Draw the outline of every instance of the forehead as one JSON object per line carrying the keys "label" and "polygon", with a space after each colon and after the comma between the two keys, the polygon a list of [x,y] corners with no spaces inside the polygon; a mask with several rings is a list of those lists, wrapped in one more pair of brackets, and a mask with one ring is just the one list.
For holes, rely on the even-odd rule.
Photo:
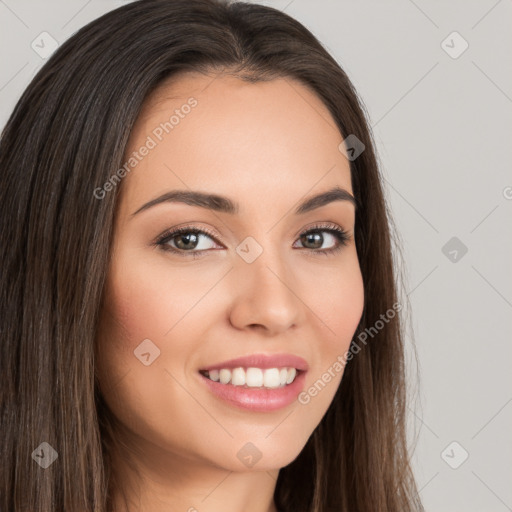
{"label": "forehead", "polygon": [[[228,75],[205,75],[197,73],[186,73],[165,82],[146,100],[132,131],[125,155],[125,161],[139,152],[136,165],[122,182],[124,201],[136,204],[172,189],[195,189],[236,197],[241,201],[294,199],[293,203],[315,189],[326,189],[338,184],[351,192],[350,165],[338,147],[343,138],[326,106],[309,88],[290,78],[280,78],[262,82],[250,83]],[[139,155],[144,146],[149,147],[144,156]]]}

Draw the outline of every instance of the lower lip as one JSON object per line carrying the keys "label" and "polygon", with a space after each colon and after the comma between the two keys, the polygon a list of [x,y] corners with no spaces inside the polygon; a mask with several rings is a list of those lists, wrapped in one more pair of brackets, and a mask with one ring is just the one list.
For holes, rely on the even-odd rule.
{"label": "lower lip", "polygon": [[230,384],[223,384],[213,381],[199,373],[199,375],[212,392],[217,396],[232,405],[247,410],[262,412],[268,412],[277,410],[286,407],[295,401],[297,397],[304,387],[305,376],[306,372],[301,370],[296,376],[292,383],[279,388],[248,388],[241,386],[234,386]]}

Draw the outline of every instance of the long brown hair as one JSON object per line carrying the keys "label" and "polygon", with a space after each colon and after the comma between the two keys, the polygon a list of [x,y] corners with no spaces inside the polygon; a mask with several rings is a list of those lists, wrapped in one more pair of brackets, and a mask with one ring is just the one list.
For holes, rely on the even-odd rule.
{"label": "long brown hair", "polygon": [[[358,203],[355,236],[366,298],[363,315],[353,339],[366,330],[398,301],[389,214],[366,111],[347,75],[310,32],[296,20],[270,7],[224,0],[141,0],[121,7],[88,24],[66,41],[39,71],[18,102],[2,134],[0,145],[0,228],[2,248],[0,271],[1,336],[0,373],[0,432],[0,510],[6,512],[91,511],[110,512],[113,480],[109,455],[114,439],[109,429],[109,412],[99,393],[95,373],[95,340],[109,258],[115,212],[120,186],[100,200],[92,193],[119,170],[128,138],[145,99],[164,80],[181,71],[217,72],[221,69],[250,82],[281,77],[294,79],[311,88],[329,109],[343,138],[354,133],[366,148],[358,158],[350,162],[353,191]],[[406,398],[403,320],[396,314],[347,365],[341,383],[329,409],[297,458],[280,471],[274,495],[278,509],[288,512],[409,512],[422,510],[409,461],[405,424]],[[45,469],[35,462],[34,452],[45,441],[58,453],[58,460]]]}

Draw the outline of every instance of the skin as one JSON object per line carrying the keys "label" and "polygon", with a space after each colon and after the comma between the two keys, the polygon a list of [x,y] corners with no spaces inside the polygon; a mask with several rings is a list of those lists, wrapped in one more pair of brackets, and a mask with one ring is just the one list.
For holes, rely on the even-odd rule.
{"label": "skin", "polygon": [[[349,162],[337,147],[343,139],[323,102],[308,88],[289,78],[251,84],[225,74],[205,75],[190,72],[165,83],[147,100],[131,134],[126,156],[139,149],[154,129],[192,96],[199,102],[122,181],[114,228],[113,251],[109,269],[99,330],[98,377],[105,400],[123,427],[116,438],[126,447],[114,457],[114,473],[129,499],[129,510],[160,512],[171,510],[209,512],[276,512],[273,496],[279,469],[291,463],[298,455],[330,405],[342,377],[342,370],[306,405],[296,402],[274,412],[252,412],[229,405],[210,392],[197,371],[207,365],[253,353],[294,353],[307,360],[306,391],[348,349],[364,307],[363,285],[354,238],[355,209],[348,201],[336,201],[300,216],[293,213],[299,201],[337,185],[352,193]],[[179,203],[164,202],[133,215],[145,203],[176,188],[225,195],[240,204],[240,212],[235,215]],[[216,239],[203,235],[198,244],[204,255],[194,260],[185,249],[183,258],[154,245],[154,240],[168,229],[183,225],[213,230]],[[317,222],[332,222],[347,231],[351,239],[337,253],[322,255],[321,251],[339,243],[326,231],[317,246],[299,236]],[[263,253],[250,265],[239,256],[235,248],[249,235],[263,248]],[[160,355],[147,367],[133,353],[144,339],[149,339],[160,349]],[[255,444],[262,457],[252,468],[245,467],[236,454],[247,442]],[[118,492],[115,496],[116,512],[125,510]],[[179,236],[167,243],[177,248]]]}

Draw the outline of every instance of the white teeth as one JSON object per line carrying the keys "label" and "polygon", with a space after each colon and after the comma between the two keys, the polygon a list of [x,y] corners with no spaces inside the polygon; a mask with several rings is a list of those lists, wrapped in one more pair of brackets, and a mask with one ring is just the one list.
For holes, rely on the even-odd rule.
{"label": "white teeth", "polygon": [[277,368],[271,368],[273,369],[268,369],[264,371],[263,376],[263,385],[266,387],[271,388],[275,388],[279,386],[280,384],[279,369]]}
{"label": "white teeth", "polygon": [[246,384],[246,376],[245,372],[243,368],[236,368],[232,370],[231,383],[232,385],[237,386],[242,386]]}
{"label": "white teeth", "polygon": [[220,381],[222,384],[226,384],[230,382],[231,378],[231,371],[228,369],[221,369],[219,373],[219,377]]}
{"label": "white teeth", "polygon": [[295,379],[296,374],[296,370],[295,368],[292,368],[288,369],[288,374],[287,378],[286,383],[289,384]]}
{"label": "white teeth", "polygon": [[248,387],[261,387],[263,384],[263,371],[259,368],[248,368],[246,371],[246,383]]}
{"label": "white teeth", "polygon": [[211,370],[209,373],[209,378],[214,381],[219,381],[219,370]]}
{"label": "white teeth", "polygon": [[253,367],[245,368],[239,367],[232,369],[211,370],[206,372],[206,376],[212,380],[224,384],[230,384],[235,386],[256,387],[263,387],[271,389],[285,386],[293,382],[297,373],[296,369],[292,367],[262,369]]}

